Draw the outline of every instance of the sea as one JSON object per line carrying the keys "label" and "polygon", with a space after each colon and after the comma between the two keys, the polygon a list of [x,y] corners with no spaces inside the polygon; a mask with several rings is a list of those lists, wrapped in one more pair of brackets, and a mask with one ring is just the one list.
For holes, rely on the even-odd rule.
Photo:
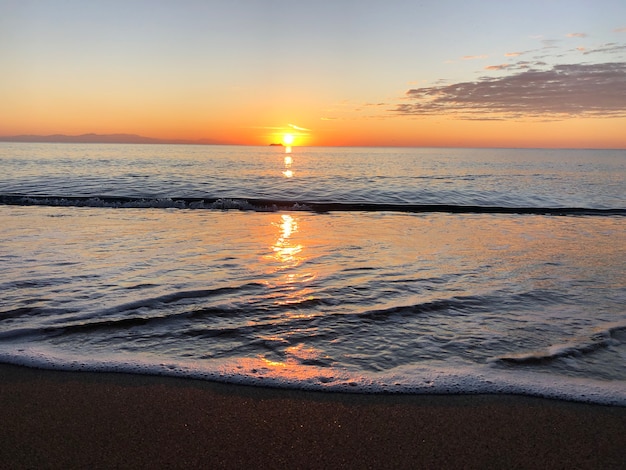
{"label": "sea", "polygon": [[166,375],[240,384],[349,393],[462,394],[519,394],[626,407],[626,150],[285,147],[39,143],[0,143],[0,362],[49,369]]}

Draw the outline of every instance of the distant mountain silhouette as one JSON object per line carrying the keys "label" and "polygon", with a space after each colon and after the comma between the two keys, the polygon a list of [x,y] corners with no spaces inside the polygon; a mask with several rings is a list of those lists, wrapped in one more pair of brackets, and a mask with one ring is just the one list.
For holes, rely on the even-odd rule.
{"label": "distant mountain silhouette", "polygon": [[200,144],[204,145],[221,144],[224,143],[211,139],[188,140],[180,139],[161,139],[153,138],[132,134],[101,134],[90,133],[74,136],[61,134],[47,135],[29,135],[7,136],[0,136],[0,142],[21,142],[44,143],[113,143],[136,144]]}

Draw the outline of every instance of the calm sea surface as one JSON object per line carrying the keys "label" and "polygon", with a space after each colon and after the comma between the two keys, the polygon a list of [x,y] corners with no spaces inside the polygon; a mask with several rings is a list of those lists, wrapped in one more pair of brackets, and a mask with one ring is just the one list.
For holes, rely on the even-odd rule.
{"label": "calm sea surface", "polygon": [[119,371],[185,376],[249,384],[356,392],[451,393],[520,393],[626,406],[626,151],[566,150],[343,148],[297,148],[267,147],[0,143],[0,361],[48,368]]}

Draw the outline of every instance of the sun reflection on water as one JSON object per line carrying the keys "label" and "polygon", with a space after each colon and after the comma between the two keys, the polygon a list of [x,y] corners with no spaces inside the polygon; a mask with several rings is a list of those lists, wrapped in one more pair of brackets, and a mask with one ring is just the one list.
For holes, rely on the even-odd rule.
{"label": "sun reflection on water", "polygon": [[287,214],[281,214],[278,222],[272,224],[278,228],[278,236],[271,248],[272,252],[271,259],[273,260],[271,273],[283,273],[275,281],[274,288],[281,293],[274,302],[281,305],[292,305],[296,307],[303,302],[310,299],[313,289],[307,285],[316,278],[316,273],[308,270],[300,269],[302,264],[306,261],[305,246],[294,239],[300,230],[298,217]]}
{"label": "sun reflection on water", "polygon": [[330,366],[330,360],[320,351],[313,348],[305,348],[300,345],[293,347],[284,360],[276,360],[264,357],[248,358],[239,358],[231,364],[230,370],[235,371],[261,379],[275,380],[283,384],[292,382],[300,384],[306,382],[318,385],[334,385],[348,384],[356,379],[345,371],[341,371]]}
{"label": "sun reflection on water", "polygon": [[[315,307],[315,291],[311,283],[315,281],[317,274],[306,262],[311,256],[307,249],[306,235],[303,231],[302,219],[299,215],[285,214],[278,214],[273,217],[271,225],[275,231],[274,241],[269,244],[267,254],[263,257],[265,262],[268,286],[272,291],[273,303],[277,307],[275,320],[280,324],[290,324],[294,320],[322,314]],[[268,336],[261,336],[257,338],[267,344],[270,351],[242,361],[240,366],[261,377],[301,380],[322,376],[326,361],[323,351],[310,345],[305,339],[306,333],[298,328],[279,329]]]}
{"label": "sun reflection on water", "polygon": [[275,224],[279,229],[279,236],[272,248],[274,253],[274,258],[280,263],[282,268],[293,267],[298,266],[302,260],[301,254],[303,249],[302,244],[293,243],[291,238],[298,230],[298,219],[288,214],[282,214],[279,223]]}
{"label": "sun reflection on water", "polygon": [[291,178],[295,175],[291,167],[293,163],[293,159],[290,155],[286,155],[284,158],[284,171],[281,173],[287,178]]}

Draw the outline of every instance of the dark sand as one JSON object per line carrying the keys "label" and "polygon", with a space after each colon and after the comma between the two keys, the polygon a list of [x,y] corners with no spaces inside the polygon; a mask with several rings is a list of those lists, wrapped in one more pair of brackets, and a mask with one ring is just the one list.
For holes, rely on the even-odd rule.
{"label": "dark sand", "polygon": [[192,380],[120,374],[55,372],[0,365],[0,468],[376,468],[590,468],[605,469],[626,468],[626,407],[608,407],[512,396],[382,396],[303,392],[225,385]]}

